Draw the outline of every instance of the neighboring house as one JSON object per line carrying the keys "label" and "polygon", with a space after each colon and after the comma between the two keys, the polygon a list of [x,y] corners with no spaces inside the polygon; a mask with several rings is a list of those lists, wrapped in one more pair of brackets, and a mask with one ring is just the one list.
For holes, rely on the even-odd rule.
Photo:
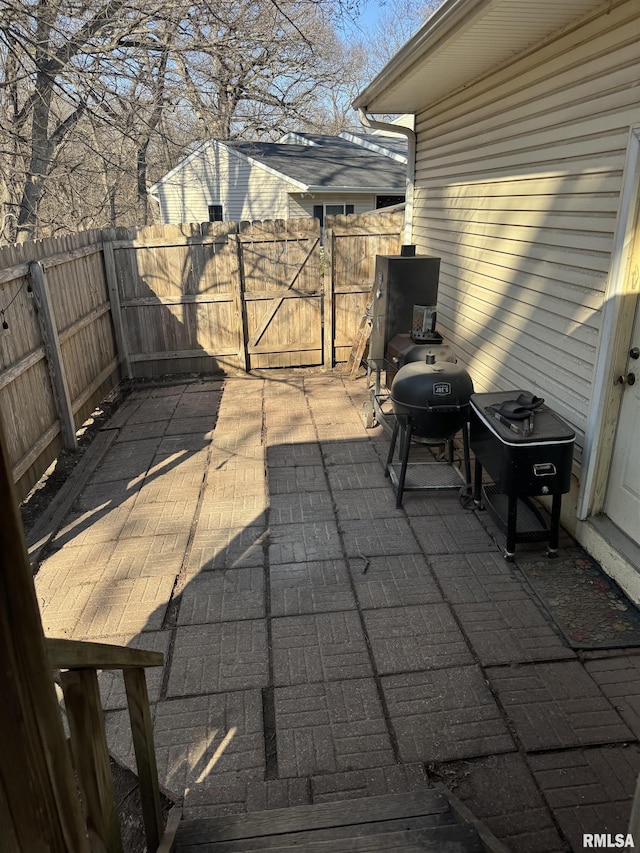
{"label": "neighboring house", "polygon": [[406,181],[406,140],[386,142],[379,136],[369,143],[365,134],[355,134],[348,137],[290,133],[277,143],[210,140],[202,145],[150,188],[149,194],[159,202],[162,223],[275,219],[315,216],[323,223],[325,215],[359,213],[399,203],[404,200]]}
{"label": "neighboring house", "polygon": [[415,165],[412,209],[406,242],[416,243],[418,252],[441,256],[438,324],[472,374],[477,391],[527,389],[541,396],[576,429],[575,491],[563,500],[564,522],[637,601],[640,597],[640,310],[639,186],[640,162],[640,27],[637,0],[537,0],[447,0],[353,103],[363,117],[404,112],[415,114]]}

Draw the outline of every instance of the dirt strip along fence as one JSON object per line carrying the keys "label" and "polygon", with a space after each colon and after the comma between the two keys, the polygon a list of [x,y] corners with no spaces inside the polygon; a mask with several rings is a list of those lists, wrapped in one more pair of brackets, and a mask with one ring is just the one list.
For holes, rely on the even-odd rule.
{"label": "dirt strip along fence", "polygon": [[77,430],[100,402],[119,384],[120,378],[303,366],[332,366],[347,359],[372,286],[376,255],[400,252],[402,213],[327,217],[323,251],[319,223],[313,219],[264,222],[212,223],[106,229],[0,248],[0,323],[9,327],[0,329],[0,410],[20,498],[25,497],[63,447],[75,448]]}

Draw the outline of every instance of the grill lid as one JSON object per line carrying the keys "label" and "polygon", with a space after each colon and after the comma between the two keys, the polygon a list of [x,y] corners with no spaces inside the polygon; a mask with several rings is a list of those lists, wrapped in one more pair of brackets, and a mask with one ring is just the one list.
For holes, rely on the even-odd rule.
{"label": "grill lid", "polygon": [[473,385],[470,376],[465,369],[454,363],[442,361],[431,363],[414,362],[406,365],[399,370],[392,384],[390,395],[395,415],[410,418],[413,435],[435,440],[447,440],[460,430],[468,417],[470,396],[473,392]]}
{"label": "grill lid", "polygon": [[393,381],[391,389],[391,398],[395,410],[396,405],[422,411],[447,411],[458,410],[468,405],[473,389],[472,381],[467,371],[459,365],[451,362],[437,361],[430,363],[414,362],[407,364],[400,369]]}

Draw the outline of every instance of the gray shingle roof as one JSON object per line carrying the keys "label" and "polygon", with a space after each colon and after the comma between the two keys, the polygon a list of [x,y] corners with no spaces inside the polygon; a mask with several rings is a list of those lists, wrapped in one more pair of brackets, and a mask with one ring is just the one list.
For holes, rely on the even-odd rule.
{"label": "gray shingle roof", "polygon": [[384,190],[393,188],[404,191],[406,168],[404,164],[340,137],[305,134],[314,145],[280,143],[229,141],[223,143],[230,148],[311,188],[315,187],[326,190],[351,189]]}

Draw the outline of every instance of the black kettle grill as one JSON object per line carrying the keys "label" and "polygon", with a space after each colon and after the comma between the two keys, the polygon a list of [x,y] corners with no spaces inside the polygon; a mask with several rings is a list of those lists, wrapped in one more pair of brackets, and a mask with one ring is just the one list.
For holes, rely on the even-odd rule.
{"label": "black kettle grill", "polygon": [[412,362],[405,365],[398,371],[392,383],[390,395],[395,417],[395,424],[387,461],[387,471],[391,465],[397,440],[400,435],[400,452],[401,468],[399,473],[396,506],[401,507],[411,440],[417,438],[431,444],[448,444],[452,454],[452,442],[455,435],[462,429],[465,472],[466,482],[471,483],[468,434],[469,401],[474,389],[471,378],[467,371],[458,364],[446,361],[437,361],[431,352],[425,362]]}
{"label": "black kettle grill", "polygon": [[391,400],[395,415],[407,417],[413,435],[436,441],[448,440],[454,436],[469,418],[469,401],[474,389],[471,378],[467,371],[456,363],[435,360],[435,356],[431,354],[426,362],[410,362],[400,369],[394,378],[391,389]]}

